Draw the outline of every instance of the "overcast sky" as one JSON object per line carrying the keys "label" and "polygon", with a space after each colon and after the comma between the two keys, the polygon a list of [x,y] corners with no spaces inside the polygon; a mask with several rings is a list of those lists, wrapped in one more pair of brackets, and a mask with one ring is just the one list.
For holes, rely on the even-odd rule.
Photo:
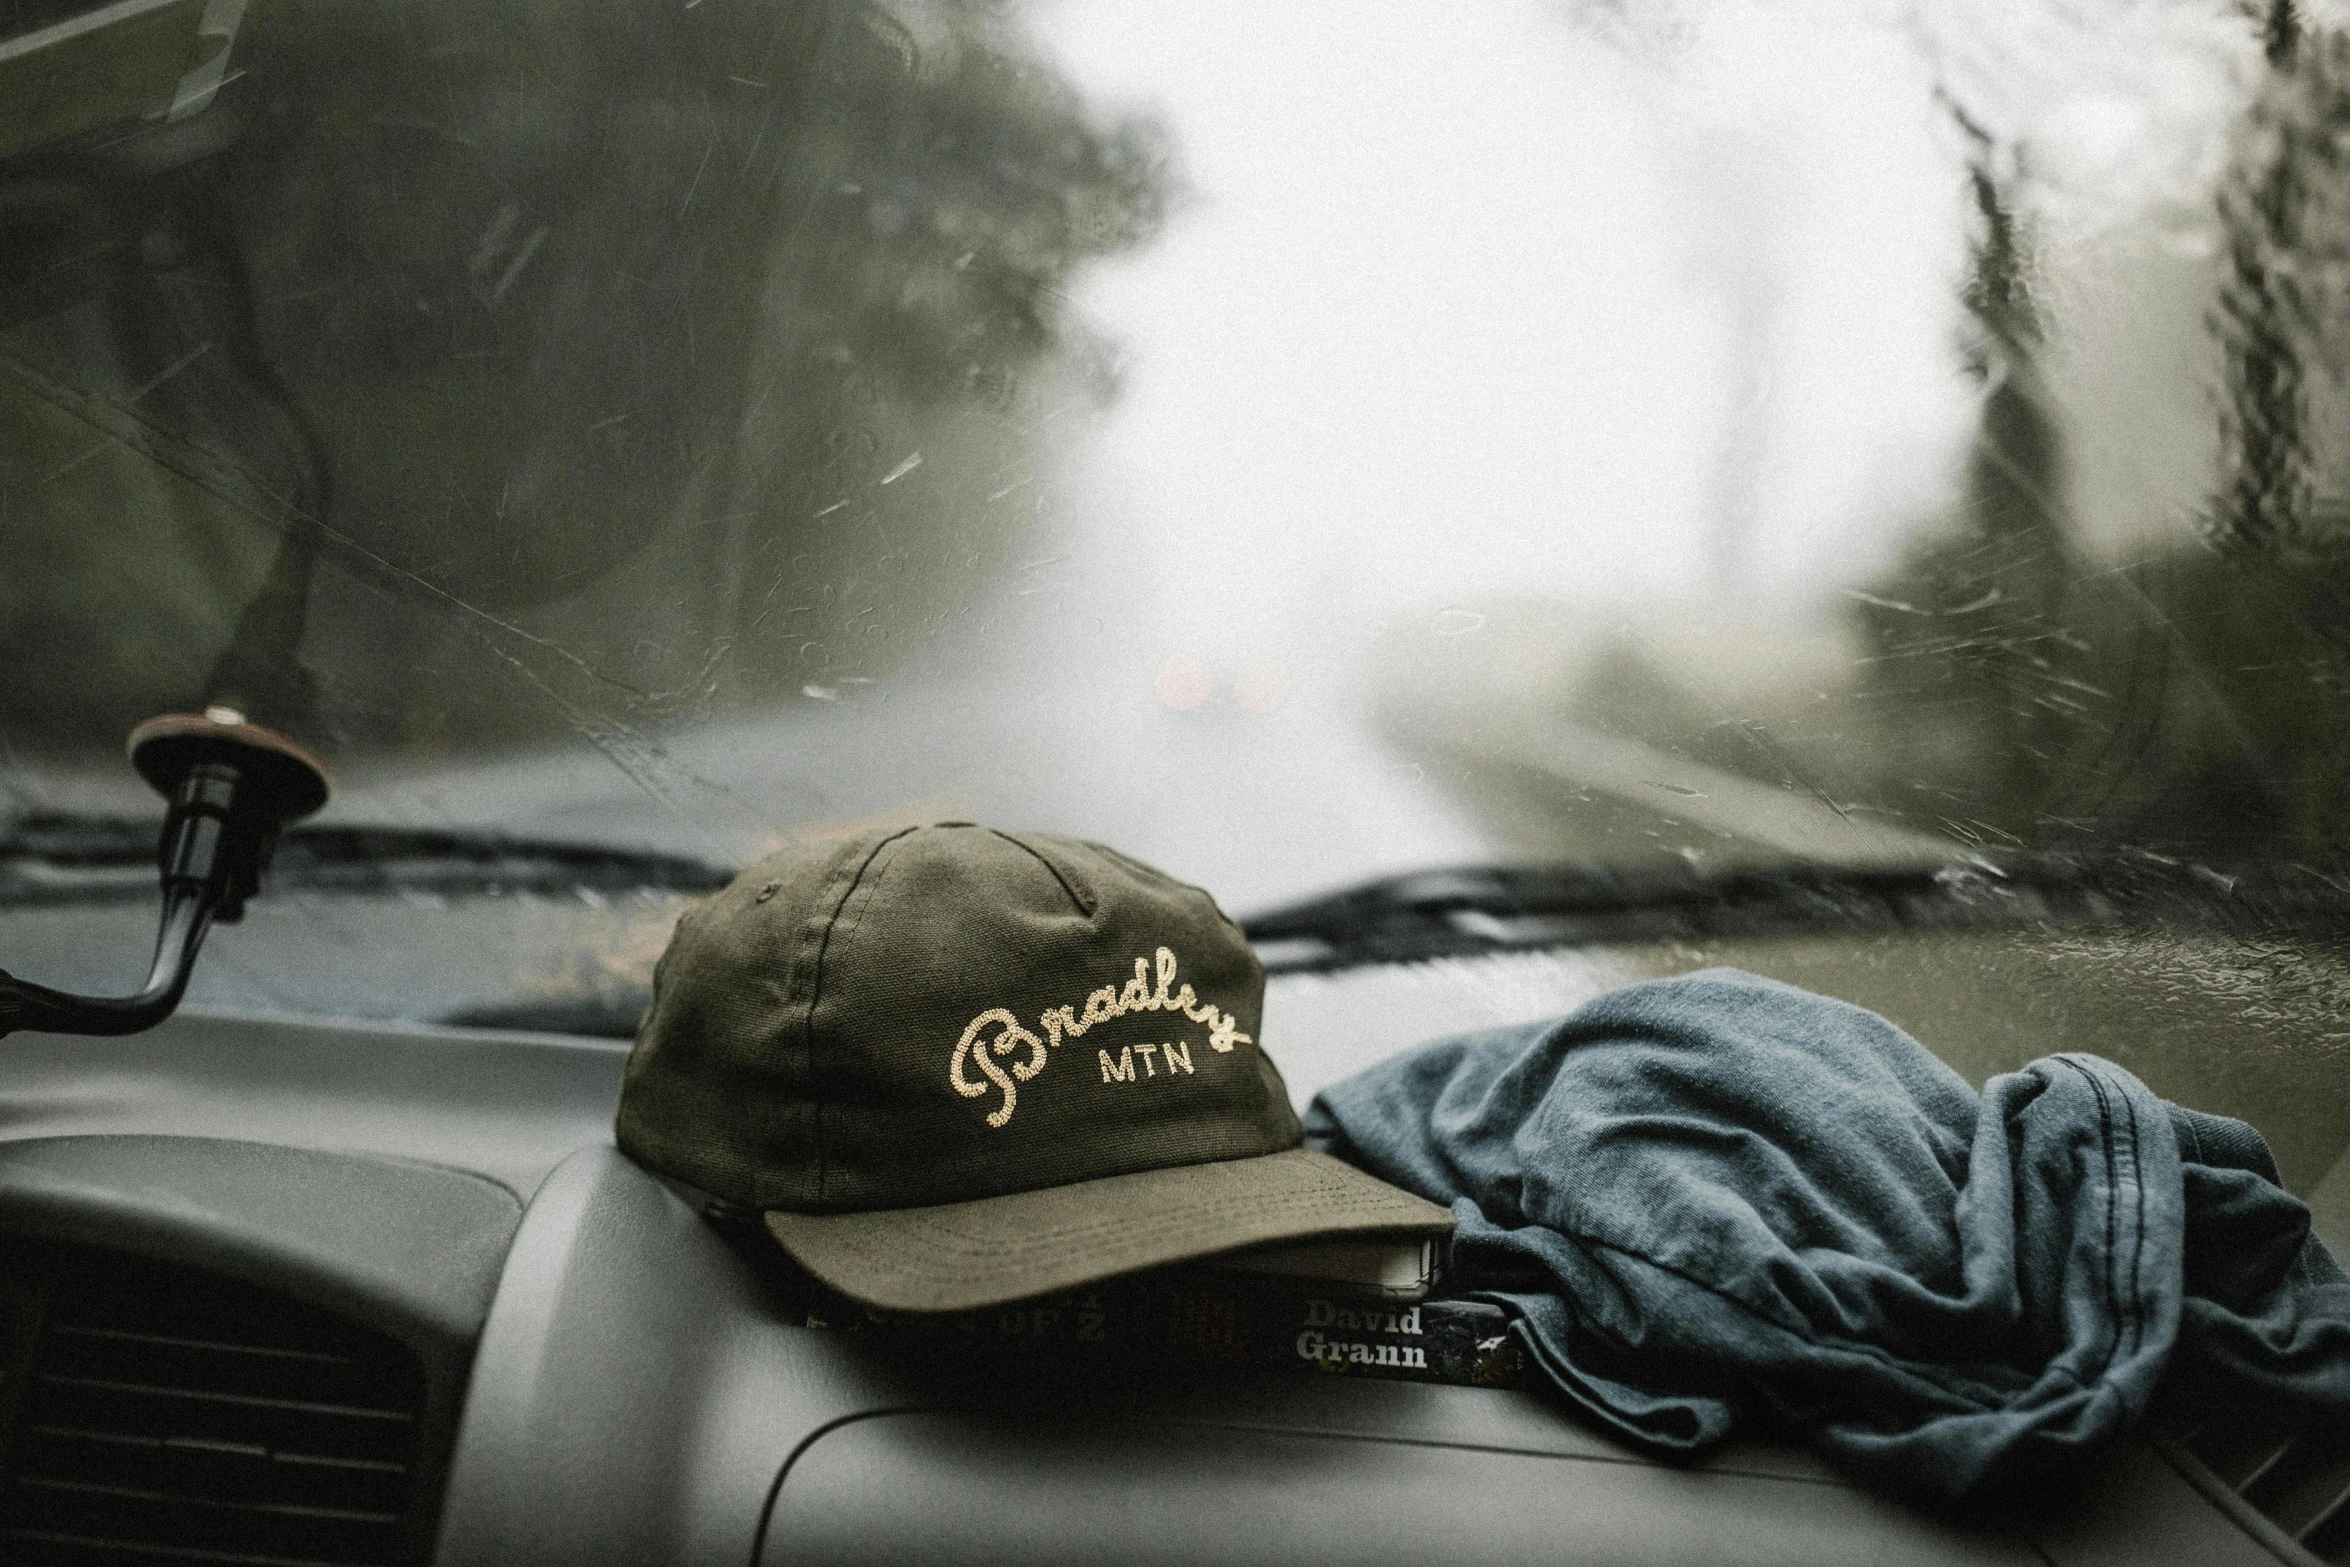
{"label": "overcast sky", "polygon": [[1750,596],[1809,596],[1883,565],[1894,539],[1945,503],[1972,404],[1955,356],[1964,219],[1955,150],[1913,46],[1891,28],[1808,24],[1784,8],[1721,5],[1659,49],[1602,37],[1535,3],[1233,6],[1135,0],[1109,7],[1051,0],[1030,12],[1036,35],[1097,101],[1154,109],[1169,126],[1191,195],[1154,246],[1091,271],[1077,302],[1126,352],[1125,386],[1086,471],[1092,499],[1126,542],[1147,533],[1177,627],[1206,587],[1268,626],[1507,594],[1616,597],[1701,590],[1727,534]]}

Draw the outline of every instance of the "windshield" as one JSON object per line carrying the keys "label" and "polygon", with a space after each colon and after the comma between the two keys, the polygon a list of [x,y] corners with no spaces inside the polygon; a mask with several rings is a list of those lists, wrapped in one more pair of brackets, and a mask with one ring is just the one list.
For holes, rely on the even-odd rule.
{"label": "windshield", "polygon": [[[0,112],[0,813],[155,813],[120,757],[124,732],[149,715],[227,701],[327,756],[340,778],[329,822],[473,830],[743,862],[788,833],[968,817],[1103,839],[1250,908],[1425,866],[1471,863],[1932,865],[2008,849],[2063,849],[2332,876],[2350,773],[2350,451],[2339,438],[2350,204],[2338,175],[2350,49],[2335,32],[2189,2],[2092,9],[1873,3],[1210,6],[711,0],[656,6],[218,1],[109,9],[107,71]],[[52,0],[0,13],[0,70],[53,84],[95,9]],[[649,964],[671,905],[655,900],[626,961]],[[386,987],[436,961],[410,942]]]}

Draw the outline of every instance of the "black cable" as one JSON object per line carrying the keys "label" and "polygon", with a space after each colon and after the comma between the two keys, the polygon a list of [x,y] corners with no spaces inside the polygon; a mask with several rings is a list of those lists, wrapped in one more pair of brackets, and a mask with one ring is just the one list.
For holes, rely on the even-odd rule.
{"label": "black cable", "polygon": [[287,507],[292,519],[260,587],[239,618],[230,639],[205,681],[204,699],[263,715],[272,725],[298,732],[314,732],[318,717],[315,679],[300,659],[321,534],[332,503],[332,476],[326,446],[316,427],[263,351],[251,275],[218,191],[202,189],[217,182],[193,177],[191,194],[213,199],[189,201],[174,214],[187,221],[196,253],[211,265],[225,287],[217,292],[220,357],[254,403],[278,423],[280,442],[292,462],[296,482]]}
{"label": "black cable", "polygon": [[170,802],[157,851],[164,903],[148,977],[141,990],[124,997],[88,997],[50,989],[0,972],[0,1036],[21,1029],[96,1035],[126,1034],[152,1027],[177,1008],[206,934],[215,921],[233,921],[254,891],[283,824],[317,811],[332,787],[324,765],[296,743],[256,726],[207,716],[177,715],[148,721],[132,732],[131,761]]}
{"label": "black cable", "polygon": [[182,890],[167,897],[148,979],[137,993],[124,997],[89,997],[58,991],[0,972],[0,1036],[20,1030],[93,1035],[118,1035],[139,1032],[157,1024],[175,1010],[187,986],[198,951],[213,917],[212,905],[202,894]]}

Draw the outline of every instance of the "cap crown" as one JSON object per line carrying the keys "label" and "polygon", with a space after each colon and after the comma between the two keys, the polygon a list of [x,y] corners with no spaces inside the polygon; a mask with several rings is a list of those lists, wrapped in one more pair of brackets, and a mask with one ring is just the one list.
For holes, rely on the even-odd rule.
{"label": "cap crown", "polygon": [[643,1163],[739,1203],[813,1213],[923,1206],[974,1199],[1175,1165],[1254,1156],[1297,1145],[1302,1134],[1279,1074],[1258,1048],[1263,969],[1240,932],[1206,893],[1093,843],[951,823],[784,847],[683,917],[656,972],[654,998],[627,1066],[618,1121],[619,1145]]}

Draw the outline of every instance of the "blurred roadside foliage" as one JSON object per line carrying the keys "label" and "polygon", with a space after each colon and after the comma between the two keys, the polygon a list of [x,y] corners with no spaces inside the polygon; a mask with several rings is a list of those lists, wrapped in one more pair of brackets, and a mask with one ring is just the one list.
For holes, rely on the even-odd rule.
{"label": "blurred roadside foliage", "polygon": [[[1171,188],[1164,137],[1148,121],[1097,117],[995,7],[867,0],[708,0],[692,5],[255,0],[236,45],[241,73],[212,113],[242,117],[229,150],[170,177],[98,189],[141,229],[133,261],[97,261],[70,306],[0,326],[0,657],[0,737],[24,752],[113,748],[131,721],[191,700],[276,558],[325,746],[418,754],[708,715],[886,671],[1052,524],[1034,508],[977,504],[1053,458],[1040,427],[1111,392],[1109,357],[1062,306],[1071,270],[1153,233]],[[317,545],[317,586],[277,552],[290,535]]]}
{"label": "blurred roadside foliage", "polygon": [[[1521,599],[1451,607],[1400,622],[1380,652],[1387,727],[1510,836],[1514,852],[1540,858],[1880,856],[1955,847],[2145,853],[2223,866],[2270,860],[2339,882],[2350,854],[2350,34],[2296,28],[2282,6],[2267,20],[2234,18],[2254,72],[2187,223],[2197,249],[2136,230],[2204,300],[2199,328],[2166,318],[2167,300],[2121,327],[2203,340],[2161,364],[2208,363],[2210,385],[2169,387],[2119,413],[2088,407],[2150,358],[2058,363],[2068,322],[2039,295],[2080,283],[2036,253],[2036,218],[2059,197],[2033,187],[2033,158],[1985,126],[2031,124],[2030,114],[1976,115],[1945,80],[1942,106],[1967,153],[1974,224],[1956,355],[1975,385],[1975,426],[1946,509],[1911,527],[1894,561],[1829,604],[1773,607],[1757,593],[1613,606]],[[2214,456],[2203,492],[2167,514],[2087,526],[2074,446],[2090,413],[2126,433],[2121,465],[2178,467],[2144,442],[2186,438]],[[2069,251],[2065,267],[2113,269],[2120,248]],[[2153,402],[2170,423],[2127,424]],[[2119,275],[2113,298],[2145,284]]]}
{"label": "blurred roadside foliage", "polygon": [[2024,243],[1987,178],[1978,176],[1984,222],[1968,302],[1980,330],[1985,397],[1961,512],[1852,606],[1866,652],[1858,698],[1882,723],[1874,777],[1847,781],[1861,797],[1986,846],[2057,848],[2105,842],[2214,859],[2339,860],[2350,843],[2350,456],[2343,380],[2350,354],[2350,36],[2289,31],[2269,36],[2269,71],[2239,126],[2217,199],[2221,252],[2208,328],[2217,336],[2225,384],[2215,389],[2219,468],[2193,536],[2117,563],[2094,560],[2076,541],[2064,505],[2063,411],[2042,383]]}

